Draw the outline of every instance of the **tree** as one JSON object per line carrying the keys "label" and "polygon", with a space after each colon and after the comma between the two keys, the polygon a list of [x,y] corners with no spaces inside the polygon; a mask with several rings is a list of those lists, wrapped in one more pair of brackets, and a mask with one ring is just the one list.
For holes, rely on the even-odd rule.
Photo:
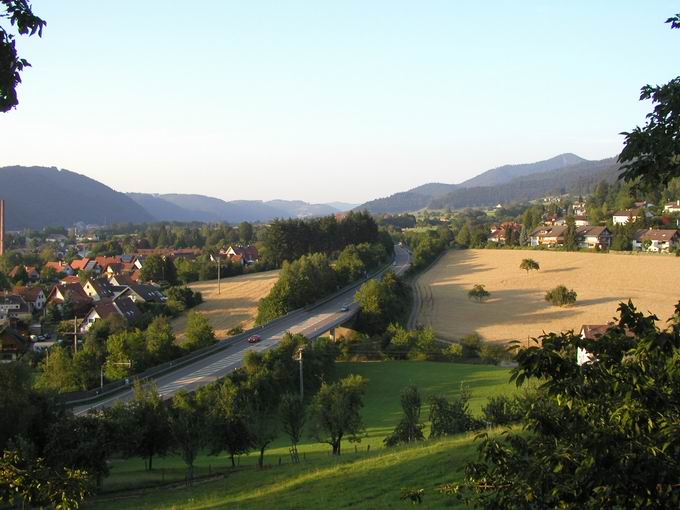
{"label": "tree", "polygon": [[198,349],[204,347],[214,344],[216,341],[214,331],[207,318],[199,312],[191,311],[188,316],[187,328],[185,333],[186,337],[185,347],[190,350]]}
{"label": "tree", "polygon": [[485,286],[481,284],[476,284],[468,293],[468,298],[476,301],[480,303],[491,295],[485,288]]}
{"label": "tree", "polygon": [[577,296],[577,293],[573,289],[569,290],[564,285],[560,285],[547,292],[545,296],[545,300],[549,302],[555,306],[567,306],[575,304]]}
{"label": "tree", "polygon": [[[644,127],[635,127],[632,131],[620,133],[625,136],[624,147],[618,159],[623,171],[620,177],[642,189],[653,189],[666,186],[674,178],[680,176],[680,77],[676,77],[666,84],[659,86],[646,85],[641,89],[640,100],[651,100],[655,107],[646,117],[647,121]],[[680,13],[666,21],[674,29],[680,28]]]}
{"label": "tree", "polygon": [[279,413],[284,432],[287,434],[291,442],[291,456],[294,463],[299,463],[299,457],[297,447],[301,439],[306,417],[305,412],[304,403],[298,394],[286,393],[281,397],[281,401],[279,407]]}
{"label": "tree", "polygon": [[[146,348],[146,340],[143,332],[139,330],[125,331],[110,336],[107,340],[107,355],[105,372],[108,379],[112,380],[121,379],[129,376],[133,371],[133,365],[135,370],[140,370],[147,366],[149,358]],[[125,363],[131,363],[130,367]]]}
{"label": "tree", "polygon": [[166,317],[162,316],[157,316],[145,330],[146,348],[154,364],[161,364],[172,359],[176,351],[175,344],[175,336],[171,326]]}
{"label": "tree", "polygon": [[367,380],[361,376],[351,375],[335,383],[322,385],[319,391],[314,397],[310,405],[309,417],[311,429],[316,438],[321,442],[328,443],[332,448],[333,455],[340,455],[342,439],[347,436],[350,441],[360,442],[360,436],[364,429],[363,421],[360,414]]}
{"label": "tree", "polygon": [[25,431],[28,427],[32,412],[30,404],[31,382],[31,374],[28,366],[20,362],[4,363],[0,364],[0,400],[0,452],[4,449],[10,439]]}
{"label": "tree", "polygon": [[521,261],[519,268],[522,270],[525,270],[528,275],[530,271],[535,270],[537,271],[540,270],[540,266],[538,262],[533,259],[529,258],[526,258]]}
{"label": "tree", "polygon": [[177,277],[175,264],[171,258],[163,255],[154,254],[145,258],[143,266],[141,270],[141,276],[144,281],[149,281],[166,282],[170,285],[177,285]]}
{"label": "tree", "polygon": [[49,354],[41,363],[41,371],[36,382],[36,387],[40,389],[54,391],[59,393],[64,392],[76,391],[80,389],[76,375],[72,355],[66,347],[56,346],[49,350]]}
{"label": "tree", "polygon": [[180,392],[173,397],[170,412],[170,428],[175,448],[187,466],[187,478],[189,486],[193,484],[194,461],[207,440],[205,436],[207,421],[207,410],[203,409],[195,395]]}
{"label": "tree", "polygon": [[246,221],[244,221],[239,224],[238,229],[239,233],[239,237],[242,243],[247,244],[251,242],[253,238],[253,228],[252,224]]}
{"label": "tree", "polygon": [[429,401],[430,405],[430,413],[429,417],[431,424],[430,438],[434,438],[461,433],[479,428],[479,422],[472,417],[468,404],[471,397],[470,389],[462,384],[461,389],[458,396],[449,401],[444,396],[432,396]]}
{"label": "tree", "polygon": [[217,455],[222,451],[226,451],[229,455],[232,467],[236,467],[235,456],[248,453],[253,446],[253,439],[250,431],[246,423],[245,406],[245,396],[243,388],[230,378],[226,378],[217,388],[214,403],[211,407],[210,422],[210,442],[211,454]]}
{"label": "tree", "polygon": [[[7,31],[4,27],[0,26],[0,112],[7,112],[18,105],[17,87],[21,82],[21,73],[26,67],[30,67],[30,63],[17,55],[15,36]],[[43,29],[46,25],[45,21],[33,14],[27,0],[2,0],[5,14],[0,14],[0,18],[8,18],[11,26],[16,26],[18,34],[31,36],[37,34],[41,38]]]}
{"label": "tree", "polygon": [[[678,508],[680,503],[678,454],[680,450],[680,435],[678,431],[680,372],[676,369],[680,348],[680,303],[667,330],[658,329],[656,316],[642,314],[630,303],[619,305],[619,319],[603,335],[594,340],[586,339],[572,332],[543,334],[535,345],[518,351],[516,359],[519,366],[513,370],[512,379],[520,386],[528,381],[540,384],[539,391],[524,410],[524,429],[495,438],[485,436],[479,447],[479,458],[466,466],[463,483],[445,487],[461,495],[470,506],[492,509],[566,508],[579,509],[625,508],[629,509]],[[578,366],[575,353],[581,347],[593,356],[593,362]]]}
{"label": "tree", "polygon": [[165,456],[173,446],[169,412],[165,403],[159,395],[156,386],[152,384],[143,386],[140,382],[135,382],[133,400],[126,405],[114,412],[120,428],[123,432],[123,453],[127,456],[138,456],[144,459],[146,467],[149,471],[153,471],[153,460],[155,456]]}
{"label": "tree", "polygon": [[578,245],[576,229],[575,218],[572,216],[568,216],[566,220],[566,226],[564,246],[567,251],[574,251],[578,249]]}
{"label": "tree", "polygon": [[0,503],[7,503],[13,506],[30,507],[34,506],[43,507],[52,506],[57,509],[68,510],[77,509],[91,491],[88,473],[81,470],[63,469],[55,469],[48,466],[43,458],[32,460],[25,458],[16,450],[9,450],[3,452],[0,458]]}
{"label": "tree", "polygon": [[422,400],[418,390],[415,386],[408,386],[401,392],[401,404],[404,415],[391,435],[385,438],[384,442],[386,446],[395,446],[400,443],[410,443],[424,439],[424,435],[422,431],[423,426],[420,422],[420,416],[422,404]]}

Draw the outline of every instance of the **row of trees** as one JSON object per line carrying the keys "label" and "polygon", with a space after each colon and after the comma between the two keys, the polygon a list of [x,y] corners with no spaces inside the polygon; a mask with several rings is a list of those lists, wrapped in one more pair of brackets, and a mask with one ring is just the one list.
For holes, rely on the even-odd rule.
{"label": "row of trees", "polygon": [[364,243],[357,245],[348,245],[340,253],[335,264],[326,253],[316,253],[302,256],[292,262],[284,261],[277,281],[267,296],[259,301],[256,323],[262,324],[284,315],[291,311],[308,305],[336,291],[349,283],[365,276],[369,272],[376,269],[388,260],[388,253],[382,244],[371,244]]}
{"label": "row of trees", "polygon": [[388,253],[392,252],[392,240],[386,232],[380,231],[374,219],[368,212],[351,212],[339,221],[333,216],[310,219],[299,219],[277,220],[270,224],[263,242],[262,255],[265,261],[277,267],[281,267],[284,261],[291,261],[296,260],[305,255],[316,253],[322,253],[328,256],[333,256],[349,245],[382,243]]}

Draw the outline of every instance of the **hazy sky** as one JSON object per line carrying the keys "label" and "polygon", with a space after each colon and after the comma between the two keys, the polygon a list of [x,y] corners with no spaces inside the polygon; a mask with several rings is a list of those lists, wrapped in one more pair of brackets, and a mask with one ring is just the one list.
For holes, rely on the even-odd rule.
{"label": "hazy sky", "polygon": [[431,181],[458,182],[500,164],[531,162],[569,151],[593,160],[618,154],[623,139],[618,133],[642,123],[651,104],[637,101],[642,84],[666,82],[679,73],[680,31],[672,31],[662,22],[680,9],[674,1],[412,1],[204,1],[200,2],[33,0],[34,11],[48,22],[43,38],[19,39],[18,49],[34,65],[24,73],[18,109],[0,116],[0,166],[17,164],[57,166],[85,174],[121,191],[201,193],[227,199],[300,199],[316,202],[337,200],[361,202]]}

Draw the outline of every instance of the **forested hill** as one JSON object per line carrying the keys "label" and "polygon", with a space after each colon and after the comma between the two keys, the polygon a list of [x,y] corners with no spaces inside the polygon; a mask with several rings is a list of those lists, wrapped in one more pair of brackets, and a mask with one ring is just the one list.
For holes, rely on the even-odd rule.
{"label": "forested hill", "polygon": [[32,167],[11,166],[0,168],[0,197],[6,201],[6,228],[10,230],[29,228],[39,229],[48,226],[69,226],[80,221],[90,224],[137,223],[152,221],[153,217],[143,208],[123,193],[118,192],[93,179],[67,170],[59,170],[54,167]]}
{"label": "forested hill", "polygon": [[487,171],[465,182],[455,185],[432,183],[420,186],[411,190],[368,202],[356,209],[367,209],[374,213],[397,213],[413,211],[427,207],[436,208],[458,208],[476,206],[492,206],[497,204],[535,199],[555,191],[586,193],[600,180],[614,180],[618,174],[618,167],[614,158],[597,161],[589,161],[572,154],[563,154],[547,160],[523,165],[507,165]]}
{"label": "forested hill", "polygon": [[562,169],[539,173],[514,179],[507,183],[496,186],[482,186],[455,190],[448,194],[432,200],[428,206],[434,209],[494,206],[499,203],[503,204],[533,200],[554,193],[558,194],[569,193],[584,195],[593,191],[598,182],[604,180],[612,182],[619,176],[619,166],[616,162],[616,158],[611,158],[599,161],[590,161]]}

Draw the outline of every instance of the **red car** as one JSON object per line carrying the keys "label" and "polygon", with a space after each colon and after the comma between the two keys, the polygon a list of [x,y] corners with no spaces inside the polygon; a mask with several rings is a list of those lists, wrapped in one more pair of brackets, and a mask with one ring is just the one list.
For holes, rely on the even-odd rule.
{"label": "red car", "polygon": [[253,335],[248,338],[248,343],[249,343],[253,344],[258,342],[261,341],[261,337],[258,335]]}

